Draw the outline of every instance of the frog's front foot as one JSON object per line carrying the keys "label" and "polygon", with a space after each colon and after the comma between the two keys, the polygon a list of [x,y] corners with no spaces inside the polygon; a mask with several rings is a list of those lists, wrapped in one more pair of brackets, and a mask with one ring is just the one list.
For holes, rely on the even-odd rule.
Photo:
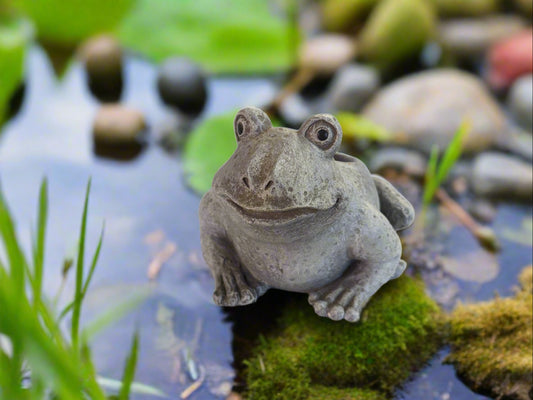
{"label": "frog's front foot", "polygon": [[240,265],[225,259],[223,268],[215,273],[215,290],[213,294],[214,303],[220,306],[235,306],[251,304],[256,301],[258,297],[265,293],[268,287],[256,281],[252,278],[247,278],[243,273]]}

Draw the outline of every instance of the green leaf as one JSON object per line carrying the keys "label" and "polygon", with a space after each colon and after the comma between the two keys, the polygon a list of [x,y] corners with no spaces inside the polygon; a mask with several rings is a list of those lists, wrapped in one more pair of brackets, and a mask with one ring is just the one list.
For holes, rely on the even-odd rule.
{"label": "green leaf", "polygon": [[142,53],[157,61],[172,56],[186,56],[203,65],[208,71],[218,73],[263,73],[285,71],[295,63],[294,51],[300,36],[296,28],[280,18],[273,15],[269,2],[262,0],[224,0],[222,4],[219,0],[140,0],[134,10],[118,29],[118,36],[125,46]]}
{"label": "green leaf", "polygon": [[86,338],[90,339],[103,329],[112,323],[118,320],[139,306],[148,296],[152,291],[148,288],[144,289],[138,290],[130,297],[106,309],[94,320],[87,324],[83,332]]}
{"label": "green leaf", "polygon": [[115,28],[125,14],[130,10],[135,0],[71,0],[67,1],[61,0],[13,0],[14,6],[33,21],[37,29],[39,37],[49,42],[66,46],[71,46],[93,35],[103,32],[107,32]]}
{"label": "green leaf", "polygon": [[230,157],[237,147],[233,128],[234,111],[229,113],[213,117],[204,121],[198,125],[190,135],[185,145],[184,150],[183,169],[189,184],[196,192],[203,193],[208,191],[211,186],[212,180],[217,171]]}
{"label": "green leaf", "polygon": [[[155,387],[144,384],[137,382],[132,382],[130,389],[131,393],[139,394],[143,394],[150,395],[158,397],[168,397],[168,395],[162,391]],[[117,380],[104,377],[98,377],[97,380],[100,385],[105,388],[118,391],[122,388],[122,382]]]}
{"label": "green leaf", "polygon": [[135,332],[132,342],[130,353],[126,361],[122,381],[122,385],[119,392],[118,400],[128,400],[130,393],[131,385],[134,379],[137,361],[138,349],[138,345],[139,339],[138,332]]}
{"label": "green leaf", "polygon": [[34,248],[33,293],[33,299],[36,306],[39,304],[41,296],[44,264],[44,252],[45,236],[48,212],[48,207],[47,180],[43,178],[39,193],[38,217],[37,226],[37,233],[36,244]]}
{"label": "green leaf", "polygon": [[440,161],[438,161],[439,150],[437,146],[433,146],[430,156],[426,173],[423,200],[424,207],[430,203],[438,189],[446,178],[449,172],[460,156],[462,152],[464,142],[470,131],[471,125],[468,120],[464,120],[456,132],[452,140],[449,144]]}
{"label": "green leaf", "polygon": [[336,115],[336,117],[343,131],[343,139],[345,140],[366,139],[379,142],[387,142],[393,139],[393,134],[383,127],[360,115],[353,113],[345,112],[341,112]]}
{"label": "green leaf", "polygon": [[21,82],[23,77],[25,52],[28,33],[28,23],[21,20],[10,19],[0,16],[0,126],[4,120],[7,105],[13,93]]}
{"label": "green leaf", "polygon": [[464,142],[469,133],[471,129],[471,123],[465,119],[461,124],[447,148],[441,160],[437,173],[437,181],[439,186],[443,182],[451,169],[460,156],[462,152]]}
{"label": "green leaf", "polygon": [[436,173],[438,160],[439,150],[437,145],[433,145],[427,167],[425,178],[425,184],[423,198],[423,203],[426,207],[431,201],[435,193],[437,187],[436,178]]}
{"label": "green leaf", "polygon": [[86,233],[87,217],[89,197],[91,184],[91,180],[89,179],[87,186],[82,217],[78,246],[75,283],[75,293],[72,316],[71,327],[71,337],[73,345],[76,348],[78,344],[79,326],[79,322],[81,314],[81,309],[83,298],[83,287],[84,265],[85,239]]}

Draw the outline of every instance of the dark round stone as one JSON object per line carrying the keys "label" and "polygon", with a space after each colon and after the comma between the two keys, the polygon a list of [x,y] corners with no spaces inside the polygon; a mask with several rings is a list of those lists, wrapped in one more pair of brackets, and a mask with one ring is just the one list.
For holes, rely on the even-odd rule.
{"label": "dark round stone", "polygon": [[121,96],[123,85],[123,53],[120,45],[117,40],[110,36],[105,35],[101,35],[89,39],[82,45],[79,51],[79,55],[86,68],[88,85],[91,92],[98,100],[105,102],[115,102],[119,100]]}
{"label": "dark round stone", "polygon": [[195,115],[200,113],[204,108],[207,98],[206,78],[202,69],[195,63],[185,58],[179,58],[178,57],[168,59],[161,64],[158,73],[157,85],[162,100],[168,105],[176,107],[183,112],[190,115]]}

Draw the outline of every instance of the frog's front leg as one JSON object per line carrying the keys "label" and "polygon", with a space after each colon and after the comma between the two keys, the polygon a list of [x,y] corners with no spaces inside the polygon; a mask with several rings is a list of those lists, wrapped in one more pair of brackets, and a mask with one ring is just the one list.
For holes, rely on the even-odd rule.
{"label": "frog's front leg", "polygon": [[200,205],[200,222],[202,253],[206,262],[210,268],[215,281],[215,289],[213,295],[214,302],[220,306],[233,306],[250,304],[256,301],[258,297],[265,293],[268,287],[257,280],[247,273],[227,236],[221,220],[216,198],[209,192],[202,198]]}
{"label": "frog's front leg", "polygon": [[314,308],[316,313],[321,316],[326,316],[333,320],[345,319],[351,322],[359,321],[363,308],[380,287],[390,280],[399,277],[405,269],[406,265],[405,261],[401,260],[401,242],[395,231],[384,216],[376,214],[376,217],[365,233],[356,238],[349,251],[353,261],[341,277],[329,284],[309,294],[309,302]]}

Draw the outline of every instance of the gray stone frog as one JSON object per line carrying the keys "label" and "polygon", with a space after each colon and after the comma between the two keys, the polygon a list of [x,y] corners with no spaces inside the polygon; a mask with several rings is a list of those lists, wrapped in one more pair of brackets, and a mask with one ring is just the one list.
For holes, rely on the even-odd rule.
{"label": "gray stone frog", "polygon": [[359,159],[337,152],[342,138],[341,126],[333,116],[326,114],[311,116],[298,131],[286,128],[273,128],[268,116],[260,109],[249,107],[239,111],[233,122],[238,145],[236,151],[215,175],[211,189],[202,198],[199,211],[203,255],[213,274],[215,281],[214,301],[217,305],[226,306],[246,305],[255,301],[270,288],[307,293],[316,313],[334,320],[358,321],[363,308],[374,293],[385,283],[400,276],[406,267],[405,261],[401,260],[402,246],[396,231],[407,228],[414,220],[413,206],[386,180],[370,173]]}

